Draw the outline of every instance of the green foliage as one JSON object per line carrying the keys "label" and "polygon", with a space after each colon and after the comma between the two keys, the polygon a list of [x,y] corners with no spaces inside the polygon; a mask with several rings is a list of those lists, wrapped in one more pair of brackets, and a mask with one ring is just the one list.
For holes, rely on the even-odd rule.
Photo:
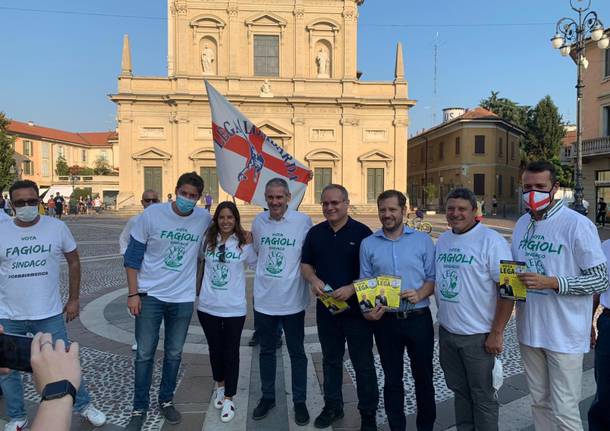
{"label": "green foliage", "polygon": [[6,189],[15,180],[15,174],[11,172],[11,167],[15,166],[13,155],[14,155],[14,138],[8,135],[7,127],[8,128],[9,121],[3,112],[0,112],[0,189]]}
{"label": "green foliage", "polygon": [[491,95],[487,98],[480,101],[480,106],[493,112],[503,119],[521,128],[525,129],[528,117],[529,106],[520,105],[513,101],[507,98],[498,98],[499,92],[495,91],[491,91]]}
{"label": "green foliage", "polygon": [[69,168],[70,175],[77,175],[81,176],[88,175],[94,175],[94,169],[92,168],[86,167],[82,167],[78,165],[74,165]]}
{"label": "green foliage", "polygon": [[430,200],[438,198],[438,188],[434,183],[430,183],[425,186],[424,187],[424,191],[426,195],[427,200]]}
{"label": "green foliage", "polygon": [[92,188],[88,187],[85,188],[75,188],[73,193],[72,196],[73,197],[77,200],[79,200],[82,196],[85,200],[87,197],[92,195]]}
{"label": "green foliage", "polygon": [[559,157],[561,146],[561,142],[565,134],[565,129],[562,123],[562,119],[556,106],[550,96],[546,95],[528,114],[527,131],[524,147],[525,152],[530,160],[551,160]]}
{"label": "green foliage", "polygon": [[93,171],[95,175],[110,175],[113,173],[112,169],[110,165],[106,159],[100,156],[95,160]]}
{"label": "green foliage", "polygon": [[55,171],[58,176],[66,176],[70,175],[70,169],[65,158],[61,155],[57,158],[56,163],[56,167]]}

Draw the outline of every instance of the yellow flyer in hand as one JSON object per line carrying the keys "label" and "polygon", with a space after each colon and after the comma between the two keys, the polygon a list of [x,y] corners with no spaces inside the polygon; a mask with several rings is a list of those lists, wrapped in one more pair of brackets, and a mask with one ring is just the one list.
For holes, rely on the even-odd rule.
{"label": "yellow flyer in hand", "polygon": [[518,261],[500,260],[500,285],[499,292],[501,298],[519,301],[526,301],[527,290],[526,287],[519,278],[517,274],[527,272],[527,265],[523,262]]}
{"label": "yellow flyer in hand", "polygon": [[400,305],[401,277],[386,275],[381,275],[377,277],[377,285],[375,301],[375,305],[381,305],[386,307],[389,309],[398,309]]}
{"label": "yellow flyer in hand", "polygon": [[324,288],[324,293],[318,296],[318,298],[322,303],[329,311],[333,315],[339,314],[349,309],[349,305],[344,301],[337,300],[331,296],[333,289],[327,284]]}
{"label": "yellow flyer in hand", "polygon": [[354,281],[354,285],[360,309],[363,313],[370,312],[375,306],[375,299],[377,292],[376,290],[377,286],[377,278],[367,278]]}

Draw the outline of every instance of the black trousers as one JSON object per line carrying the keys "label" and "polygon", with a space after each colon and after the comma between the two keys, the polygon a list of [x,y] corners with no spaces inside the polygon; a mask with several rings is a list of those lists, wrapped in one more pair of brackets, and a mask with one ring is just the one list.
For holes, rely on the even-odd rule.
{"label": "black trousers", "polygon": [[356,377],[358,400],[358,409],[364,414],[375,414],[378,403],[378,386],[372,350],[373,346],[373,329],[371,324],[361,316],[343,315],[333,316],[325,309],[317,308],[317,323],[318,335],[321,345],[323,358],[324,392],[325,404],[332,408],[343,408],[342,388],[343,380],[343,361],[346,341],[348,347],[349,355],[355,371]]}
{"label": "black trousers", "polygon": [[245,316],[233,317],[218,317],[198,310],[197,314],[207,340],[213,377],[216,382],[225,381],[225,396],[231,397],[236,394],[239,372],[239,351],[241,335],[245,320]]}
{"label": "black trousers", "polygon": [[389,425],[392,431],[404,431],[406,427],[406,418],[404,410],[404,387],[403,376],[404,364],[403,360],[405,347],[410,360],[411,372],[414,380],[417,409],[416,425],[418,431],[432,431],[436,417],[435,395],[433,381],[433,362],[434,334],[432,317],[429,308],[424,308],[409,314],[406,319],[397,319],[395,313],[386,313],[374,326],[374,333],[376,342],[385,376],[384,385],[384,403]]}

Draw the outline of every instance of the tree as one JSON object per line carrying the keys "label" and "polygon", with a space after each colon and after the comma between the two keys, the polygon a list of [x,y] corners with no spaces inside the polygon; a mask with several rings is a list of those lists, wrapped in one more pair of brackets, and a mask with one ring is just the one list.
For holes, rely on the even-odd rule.
{"label": "tree", "polygon": [[491,91],[491,95],[487,98],[480,101],[480,106],[493,112],[501,118],[521,128],[526,128],[529,108],[528,106],[520,105],[513,101],[507,98],[498,98],[499,92],[495,91]]}
{"label": "tree", "polygon": [[11,172],[11,168],[15,166],[14,155],[14,138],[8,134],[8,130],[9,121],[3,112],[0,112],[0,190],[3,190],[9,186],[15,180],[15,171]]}
{"label": "tree", "polygon": [[565,130],[560,113],[549,95],[547,95],[531,110],[528,116],[526,131],[527,131],[524,148],[529,160],[551,160],[558,157],[560,152],[562,141],[565,135]]}
{"label": "tree", "polygon": [[70,169],[64,156],[61,155],[57,157],[56,163],[56,167],[55,171],[58,176],[68,176],[70,173]]}
{"label": "tree", "polygon": [[110,165],[106,159],[106,158],[100,156],[95,160],[94,164],[94,168],[93,170],[95,175],[110,175],[112,172]]}

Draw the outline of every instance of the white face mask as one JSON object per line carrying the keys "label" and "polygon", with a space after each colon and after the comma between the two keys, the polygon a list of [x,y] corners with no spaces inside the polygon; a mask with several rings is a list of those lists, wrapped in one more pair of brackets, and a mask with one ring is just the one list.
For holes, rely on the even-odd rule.
{"label": "white face mask", "polygon": [[536,212],[542,211],[550,205],[552,201],[551,192],[535,190],[531,190],[531,191],[523,193],[522,197],[524,202],[527,207]]}
{"label": "white face mask", "polygon": [[16,218],[23,222],[28,223],[34,221],[38,215],[38,206],[25,206],[16,208],[15,213]]}

